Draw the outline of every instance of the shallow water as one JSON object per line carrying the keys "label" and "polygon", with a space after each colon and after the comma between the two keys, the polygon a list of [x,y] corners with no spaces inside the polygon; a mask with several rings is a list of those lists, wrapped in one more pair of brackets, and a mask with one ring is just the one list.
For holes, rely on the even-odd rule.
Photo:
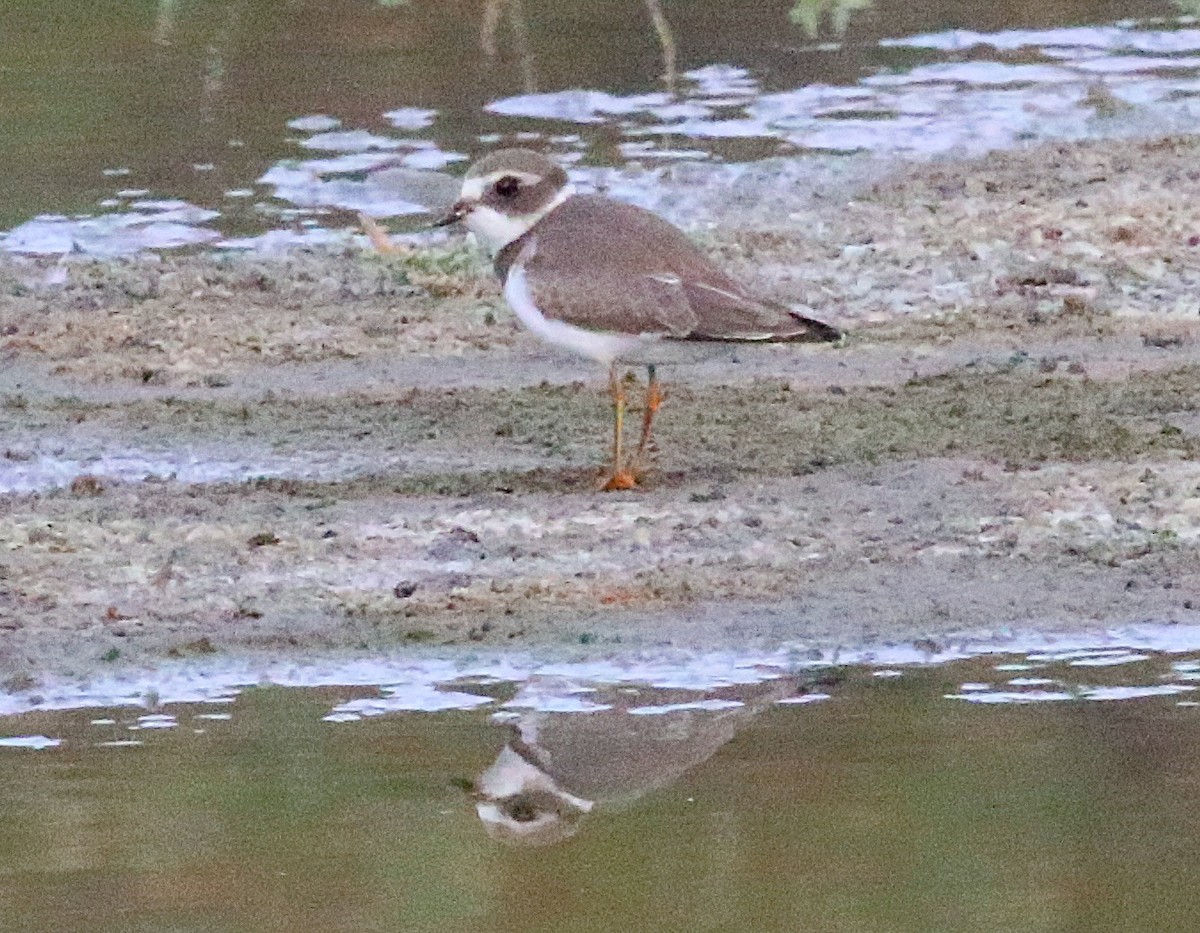
{"label": "shallow water", "polygon": [[300,0],[283,5],[264,0],[101,2],[35,0],[8,8],[0,42],[0,96],[17,104],[0,110],[0,230],[0,249],[20,254],[118,254],[195,244],[268,249],[323,241],[349,228],[358,209],[415,227],[449,190],[426,170],[460,171],[466,159],[504,143],[536,144],[573,163],[581,184],[608,185],[605,167],[639,163],[650,171],[644,184],[624,187],[622,197],[652,202],[658,167],[670,163],[736,164],[773,155],[823,156],[853,151],[907,156],[983,151],[1047,139],[1194,130],[1200,123],[1200,31],[1187,13],[1193,0],[1055,0],[1042,4],[848,0],[763,3],[721,0],[661,5],[655,0],[577,4],[490,0],[482,4]]}
{"label": "shallow water", "polygon": [[802,650],[537,662],[505,655],[192,665],[78,683],[61,682],[6,698],[0,739],[0,913],[6,930],[738,930],[1189,929],[1200,853],[1196,751],[1200,730],[1200,632],[1180,627],[1144,628],[1091,639],[883,647],[837,655]]}

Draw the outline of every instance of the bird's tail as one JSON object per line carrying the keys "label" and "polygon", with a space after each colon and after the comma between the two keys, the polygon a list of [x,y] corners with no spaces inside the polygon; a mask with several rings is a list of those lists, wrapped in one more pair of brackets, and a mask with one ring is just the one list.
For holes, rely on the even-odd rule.
{"label": "bird's tail", "polygon": [[836,342],[844,336],[842,331],[821,321],[801,315],[789,309],[788,314],[798,327],[794,331],[790,330],[779,334],[775,339],[790,342]]}

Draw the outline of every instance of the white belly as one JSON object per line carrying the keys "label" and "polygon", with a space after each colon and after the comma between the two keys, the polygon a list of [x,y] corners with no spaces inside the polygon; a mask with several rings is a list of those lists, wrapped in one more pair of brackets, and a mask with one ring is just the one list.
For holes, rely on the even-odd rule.
{"label": "white belly", "polygon": [[535,304],[523,267],[516,263],[508,272],[504,288],[505,299],[524,326],[542,340],[565,348],[580,355],[608,364],[625,358],[650,341],[659,342],[656,335],[634,335],[586,330],[564,322],[547,318]]}

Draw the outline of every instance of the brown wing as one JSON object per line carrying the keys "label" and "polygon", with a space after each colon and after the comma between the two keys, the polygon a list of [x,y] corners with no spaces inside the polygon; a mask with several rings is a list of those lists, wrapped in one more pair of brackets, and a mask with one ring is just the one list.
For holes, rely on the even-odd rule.
{"label": "brown wing", "polygon": [[688,338],[701,340],[754,341],[832,341],[840,339],[841,334],[837,329],[817,320],[802,316],[781,305],[760,300],[739,291],[729,291],[708,283],[685,282],[683,287],[698,321]]}
{"label": "brown wing", "polygon": [[749,340],[837,339],[837,330],[794,314],[786,308],[756,299],[739,283],[714,266],[681,231],[649,211],[601,197],[576,196],[569,199],[497,256],[497,270],[503,277],[509,265],[522,253],[535,302],[545,315],[585,329],[658,334],[674,339]]}
{"label": "brown wing", "polygon": [[547,316],[588,330],[638,334],[658,334],[681,339],[690,336],[696,330],[697,318],[677,280],[645,275],[618,276],[612,275],[586,275],[548,270],[537,253],[528,263],[526,269],[535,304]]}

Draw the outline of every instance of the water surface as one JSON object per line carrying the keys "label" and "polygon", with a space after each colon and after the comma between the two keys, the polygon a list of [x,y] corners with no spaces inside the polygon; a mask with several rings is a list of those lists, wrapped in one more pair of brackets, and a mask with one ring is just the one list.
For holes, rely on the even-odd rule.
{"label": "water surface", "polygon": [[902,646],[836,656],[821,652],[739,653],[532,664],[502,657],[274,664],[250,687],[245,673],[197,666],[12,695],[1,720],[0,908],[7,930],[830,930],[1177,930],[1191,927],[1200,853],[1198,770],[1200,646],[1167,628],[1026,649]]}
{"label": "water surface", "polygon": [[36,0],[2,5],[0,107],[0,230],[11,229],[0,248],[19,254],[117,254],[188,245],[271,248],[324,241],[349,228],[360,209],[413,228],[446,192],[404,173],[461,170],[467,159],[502,144],[544,148],[573,165],[581,182],[605,185],[604,167],[639,165],[653,173],[678,163],[735,165],[769,156],[812,158],[857,152],[908,157],[977,152],[1060,138],[1194,131],[1200,123],[1200,33],[1185,4],[1159,0],[1057,0],[1041,4],[848,0],[757,3],[750,0],[606,0],[600,3],[450,2],[195,0]]}

